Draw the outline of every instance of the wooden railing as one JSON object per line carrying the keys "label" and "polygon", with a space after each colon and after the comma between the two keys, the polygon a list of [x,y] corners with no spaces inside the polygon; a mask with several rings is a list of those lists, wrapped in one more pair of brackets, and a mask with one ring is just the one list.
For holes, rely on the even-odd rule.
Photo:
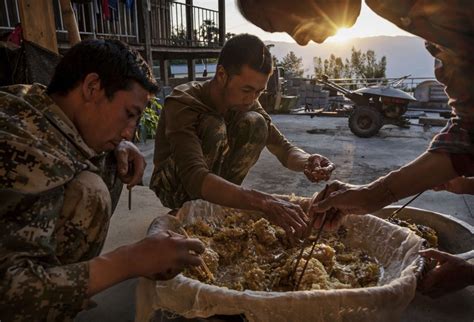
{"label": "wooden railing", "polygon": [[[168,0],[149,0],[146,4],[150,6],[142,14],[143,0],[131,1],[132,6],[128,7],[123,1],[117,0],[115,7],[109,4],[107,9],[102,7],[102,1],[94,0],[88,3],[82,4],[73,3],[73,7],[82,40],[88,38],[117,38],[132,44],[141,44],[145,43],[145,36],[139,33],[143,30],[143,19],[148,19],[152,46],[185,47],[208,47],[212,48],[221,46],[224,41],[220,27],[219,11]],[[0,0],[0,33],[11,31],[20,20],[19,13],[18,0]],[[61,41],[65,39],[66,30],[62,18],[59,0],[53,0],[55,20],[58,38]]]}
{"label": "wooden railing", "polygon": [[223,43],[223,39],[220,39],[219,12],[215,10],[208,9],[183,3],[179,3],[167,0],[151,0],[150,24],[151,26],[151,39],[152,45],[166,46],[191,47],[218,47]]}

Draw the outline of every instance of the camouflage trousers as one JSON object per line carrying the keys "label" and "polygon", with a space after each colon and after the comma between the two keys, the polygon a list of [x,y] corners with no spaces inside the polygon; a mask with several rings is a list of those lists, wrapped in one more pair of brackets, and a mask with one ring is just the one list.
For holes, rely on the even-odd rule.
{"label": "camouflage trousers", "polygon": [[[209,170],[213,173],[237,185],[241,184],[251,168],[257,161],[266,143],[268,135],[267,123],[261,114],[253,111],[236,113],[230,122],[225,122],[223,118],[217,115],[203,114],[197,128],[197,134],[201,142],[203,155]],[[194,199],[186,191],[179,177],[175,160],[171,155],[159,168],[154,170],[149,187],[156,193],[163,205],[172,209],[180,208],[184,202]]]}
{"label": "camouflage trousers", "polygon": [[57,255],[62,264],[73,263],[90,259],[100,254],[107,234],[111,213],[111,203],[110,194],[102,178],[96,174],[88,171],[83,171],[70,182],[66,186],[63,207],[55,227],[55,235],[57,243]]}

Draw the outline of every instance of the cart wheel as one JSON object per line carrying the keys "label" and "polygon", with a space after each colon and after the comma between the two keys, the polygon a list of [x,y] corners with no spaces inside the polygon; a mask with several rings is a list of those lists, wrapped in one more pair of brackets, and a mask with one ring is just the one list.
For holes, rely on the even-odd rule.
{"label": "cart wheel", "polygon": [[354,110],[349,117],[349,127],[352,133],[353,133],[357,136],[365,138],[371,137],[378,133],[383,124],[383,115],[373,108],[365,106],[357,106]]}

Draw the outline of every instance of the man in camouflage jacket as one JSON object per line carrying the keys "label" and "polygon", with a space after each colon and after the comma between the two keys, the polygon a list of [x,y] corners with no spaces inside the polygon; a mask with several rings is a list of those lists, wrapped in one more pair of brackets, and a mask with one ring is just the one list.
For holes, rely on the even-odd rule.
{"label": "man in camouflage jacket", "polygon": [[[119,248],[107,254],[99,255],[107,233],[111,210],[110,194],[98,168],[94,163],[104,157],[104,152],[113,151],[117,160],[119,177],[131,187],[141,180],[145,164],[143,156],[130,141],[136,124],[150,97],[158,89],[148,66],[138,54],[119,41],[107,40],[89,40],[78,44],[68,51],[57,67],[48,89],[39,84],[11,86],[0,89],[0,321],[64,321],[70,319],[87,306],[90,297],[100,291],[128,278],[139,276],[172,277],[189,264],[200,264],[200,258],[195,254],[203,251],[203,246],[198,241],[171,234],[156,234],[134,244]],[[189,254],[188,249],[192,249],[197,253]]]}

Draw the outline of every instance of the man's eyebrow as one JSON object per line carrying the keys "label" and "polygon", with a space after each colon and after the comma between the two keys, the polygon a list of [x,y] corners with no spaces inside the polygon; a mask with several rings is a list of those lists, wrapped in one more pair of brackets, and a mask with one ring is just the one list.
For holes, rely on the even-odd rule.
{"label": "man's eyebrow", "polygon": [[242,89],[249,89],[255,91],[261,91],[265,90],[265,88],[257,89],[254,87],[250,85],[246,85],[242,87],[244,88]]}

